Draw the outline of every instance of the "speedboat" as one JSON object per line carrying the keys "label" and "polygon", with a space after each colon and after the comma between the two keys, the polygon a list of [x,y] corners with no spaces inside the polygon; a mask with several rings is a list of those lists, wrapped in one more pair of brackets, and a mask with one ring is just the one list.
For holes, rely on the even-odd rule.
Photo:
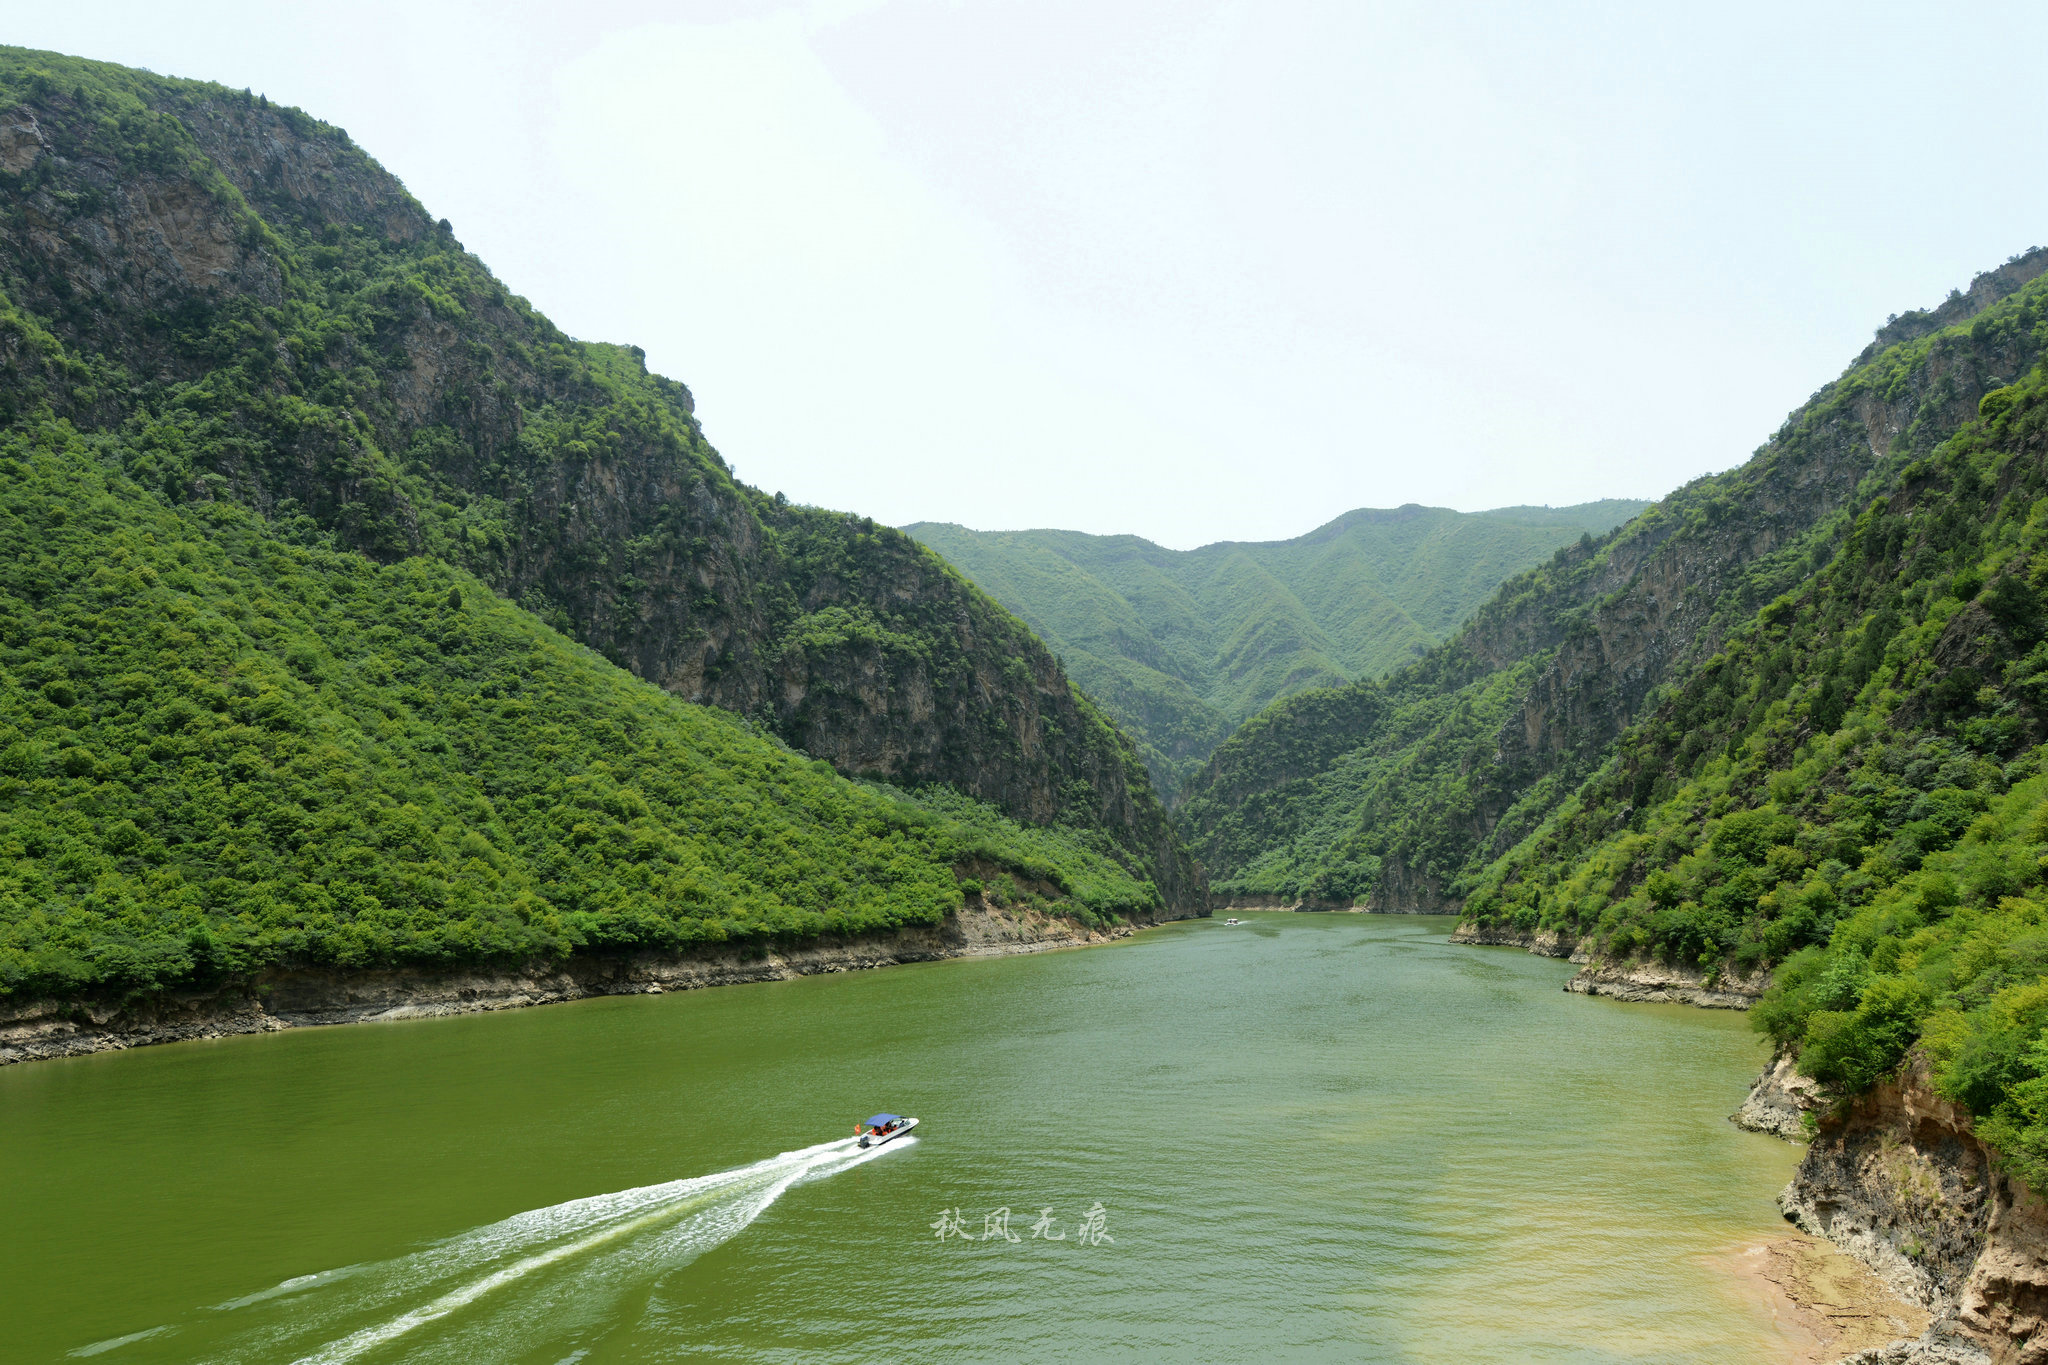
{"label": "speedboat", "polygon": [[880,1145],[903,1135],[915,1127],[919,1121],[916,1117],[904,1117],[883,1112],[868,1119],[864,1126],[871,1130],[859,1137],[858,1144],[861,1148]]}
{"label": "speedboat", "polygon": [[1224,926],[1242,925],[1245,922],[1235,917],[1231,917],[1223,921]]}

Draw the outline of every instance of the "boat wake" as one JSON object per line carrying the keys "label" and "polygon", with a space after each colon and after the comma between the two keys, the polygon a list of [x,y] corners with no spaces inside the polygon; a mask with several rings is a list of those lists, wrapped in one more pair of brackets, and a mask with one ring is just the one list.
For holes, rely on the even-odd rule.
{"label": "boat wake", "polygon": [[[215,1306],[203,1318],[77,1349],[72,1355],[110,1354],[130,1342],[185,1335],[186,1359],[336,1365],[364,1358],[475,1362],[529,1358],[542,1343],[570,1345],[619,1321],[612,1310],[626,1295],[651,1293],[658,1278],[734,1237],[797,1183],[828,1177],[916,1144],[907,1137],[862,1151],[851,1138],[811,1146],[719,1173],[580,1199],[514,1215],[396,1259],[301,1276]],[[213,1338],[195,1354],[190,1334]]]}

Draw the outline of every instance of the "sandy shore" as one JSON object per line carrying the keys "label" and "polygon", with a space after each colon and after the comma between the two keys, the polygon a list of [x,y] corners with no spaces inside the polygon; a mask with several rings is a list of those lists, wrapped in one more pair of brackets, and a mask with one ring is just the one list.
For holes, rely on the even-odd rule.
{"label": "sandy shore", "polygon": [[1736,1280],[1737,1290],[1767,1315],[1785,1344],[1785,1365],[1828,1365],[1861,1351],[1905,1338],[1918,1338],[1930,1321],[1927,1311],[1898,1299],[1876,1275],[1864,1265],[1821,1239],[1795,1234],[1744,1247],[1714,1260]]}

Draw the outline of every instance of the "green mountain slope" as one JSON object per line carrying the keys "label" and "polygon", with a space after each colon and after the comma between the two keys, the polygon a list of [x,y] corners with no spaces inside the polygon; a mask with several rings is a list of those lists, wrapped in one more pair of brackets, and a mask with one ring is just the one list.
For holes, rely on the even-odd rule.
{"label": "green mountain slope", "polygon": [[1157,912],[1158,892],[1109,857],[1103,836],[1065,827],[1028,828],[939,788],[926,803],[855,784],[720,711],[677,700],[569,642],[465,573],[425,556],[382,566],[358,554],[290,545],[252,513],[228,501],[170,506],[111,468],[129,450],[50,422],[0,435],[0,995],[84,996],[205,985],[279,965],[445,963],[865,931],[936,922],[963,901],[955,865],[987,860],[1062,890],[1057,908],[1084,918]]}
{"label": "green mountain slope", "polygon": [[[1976,1114],[1980,1129],[2037,1189],[2048,1182],[2048,720],[2048,374],[2038,365],[2017,383],[1984,395],[1979,420],[1895,475],[1855,518],[1826,566],[1767,605],[1625,735],[1602,769],[1478,879],[1465,909],[1482,924],[1553,929],[1604,957],[1650,956],[1715,969],[1780,968],[1754,1019],[1813,1076],[1847,1094],[1887,1077],[1917,1041],[1929,1047],[1938,1089]],[[2048,314],[2037,308],[2010,325],[2048,329]]]}
{"label": "green mountain slope", "polygon": [[1858,512],[1914,459],[1927,455],[1976,417],[1978,400],[2034,366],[2042,351],[2048,307],[2048,253],[2034,252],[1985,275],[1934,313],[1909,314],[1890,325],[1841,378],[1811,398],[1745,466],[1686,486],[1603,541],[1561,548],[1548,563],[1510,580],[1452,640],[1382,682],[1308,693],[1276,703],[1223,744],[1185,795],[1181,819],[1220,888],[1228,893],[1368,904],[1387,909],[1454,909],[1494,859],[1532,832],[1606,757],[1628,725],[1706,660],[1764,604],[1803,583],[1841,547]]}
{"label": "green mountain slope", "polygon": [[739,484],[703,437],[686,387],[648,372],[637,349],[572,340],[514,295],[339,130],[240,92],[41,53],[0,48],[0,290],[16,317],[0,343],[0,425],[68,421],[122,475],[173,507],[233,502],[261,514],[275,535],[310,551],[352,554],[386,565],[423,557],[463,571],[571,638],[677,696],[723,707],[840,772],[912,789],[948,785],[1026,824],[1090,830],[1174,908],[1198,908],[1204,887],[1128,739],[1077,691],[1030,630],[911,538],[860,517],[789,505]]}
{"label": "green mountain slope", "polygon": [[1383,674],[1442,640],[1504,580],[1581,536],[1604,534],[1649,504],[1612,500],[1566,508],[1513,507],[1469,515],[1439,508],[1358,509],[1292,541],[1261,543],[1225,542],[1181,553],[1132,536],[1103,537],[1063,531],[978,532],[950,524],[922,523],[905,528],[1023,619],[1058,651],[1075,680],[1138,739],[1157,786],[1170,795],[1237,725],[1274,700],[1303,690]]}

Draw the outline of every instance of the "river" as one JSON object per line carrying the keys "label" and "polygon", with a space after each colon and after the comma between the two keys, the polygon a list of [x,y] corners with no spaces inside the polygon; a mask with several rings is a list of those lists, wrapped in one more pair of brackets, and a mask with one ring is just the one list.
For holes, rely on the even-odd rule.
{"label": "river", "polygon": [[[1515,951],[1451,946],[1442,918],[1265,914],[1238,928],[1211,921],[1172,924],[1110,947],[920,966],[465,1017],[306,1030],[15,1066],[0,1077],[0,1354],[10,1360],[600,1362],[698,1360],[1204,1360],[1720,1362],[1775,1359],[1786,1346],[1716,1258],[1785,1229],[1771,1203],[1798,1151],[1725,1122],[1763,1058],[1742,1016],[1565,995],[1569,966]],[[866,1155],[838,1140],[877,1109],[919,1116],[916,1136]]]}

